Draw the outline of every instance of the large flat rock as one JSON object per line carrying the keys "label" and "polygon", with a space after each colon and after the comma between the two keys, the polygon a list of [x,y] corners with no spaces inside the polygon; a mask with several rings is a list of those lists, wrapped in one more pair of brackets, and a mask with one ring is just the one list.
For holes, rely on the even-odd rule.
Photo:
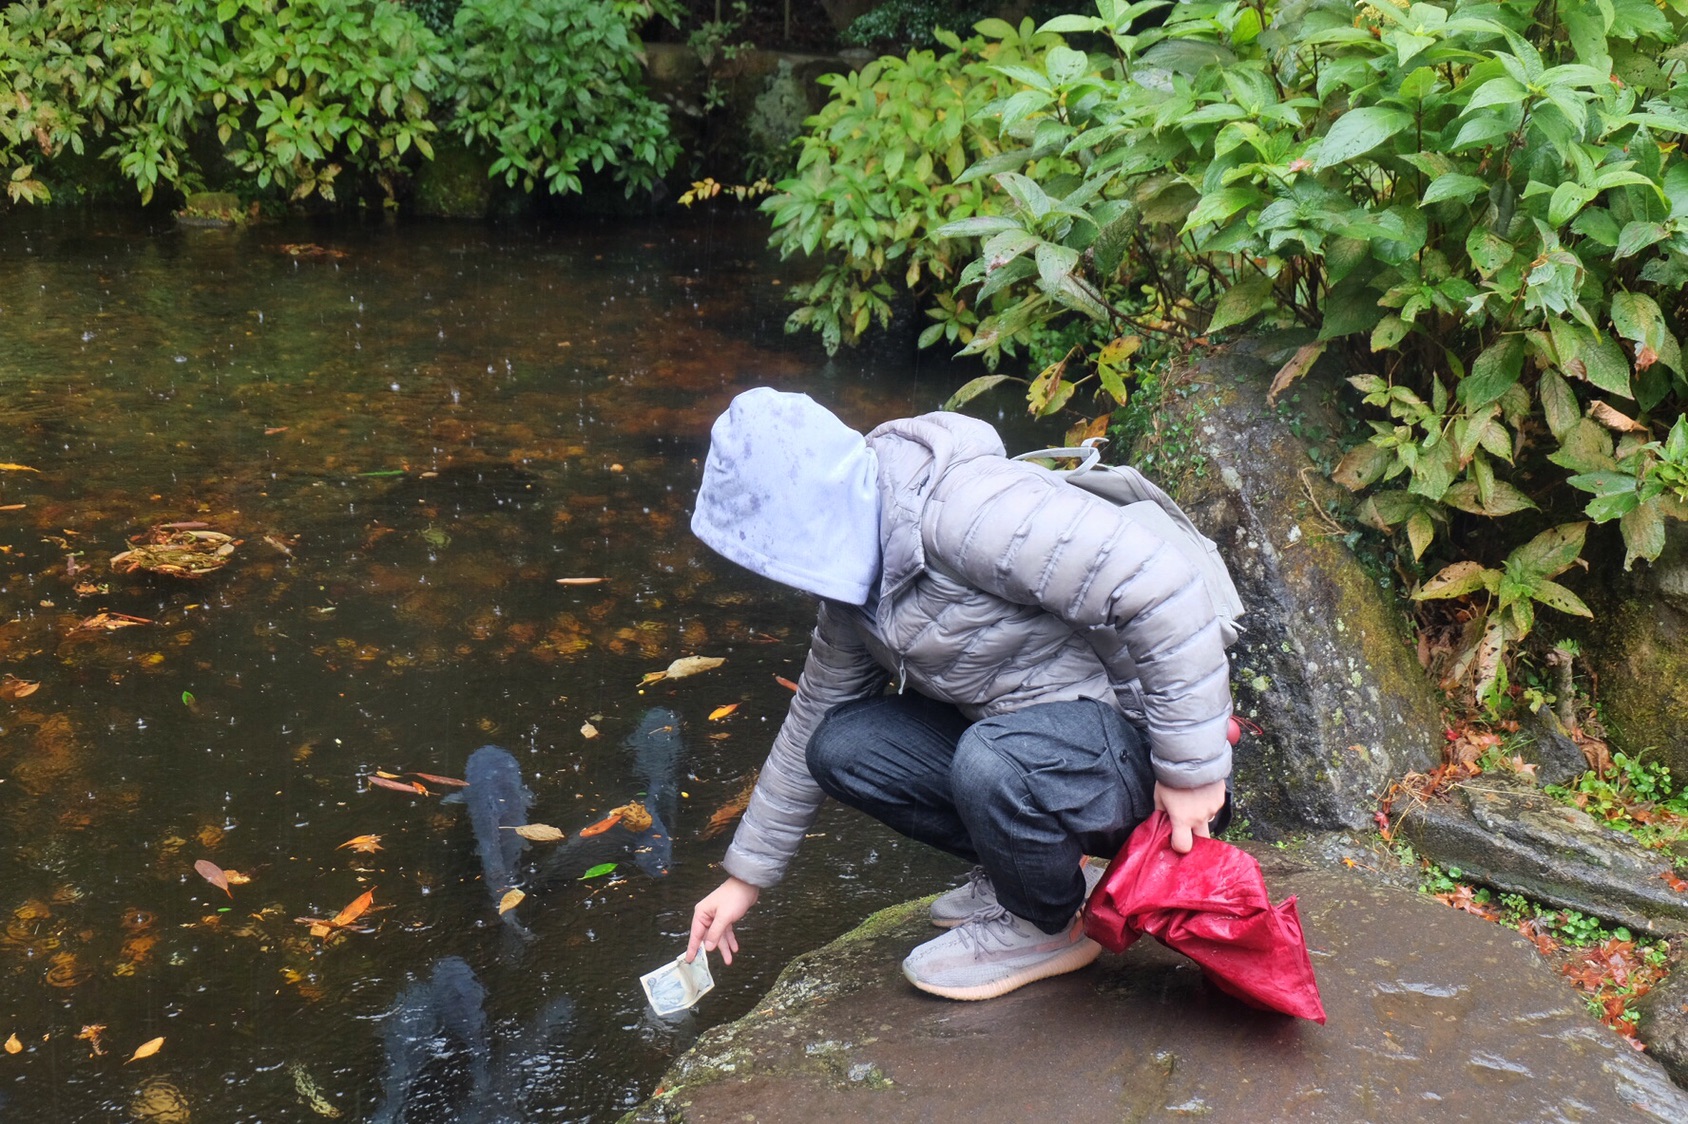
{"label": "large flat rock", "polygon": [[933,935],[921,901],[884,911],[852,934],[793,962],[761,1004],[738,1022],[712,1029],[672,1067],[659,1092],[627,1118],[640,1124],[841,1120],[975,1124],[980,1120],[1149,1121],[1201,1118],[1236,1121],[1688,1121],[1688,1095],[1673,1085],[1659,1065],[1586,1016],[1582,1003],[1516,934],[1425,898],[1267,852],[1261,856],[1273,894],[1296,893],[1330,1021],[1324,1027],[1246,1008],[1206,985],[1194,965],[1147,939],[1086,969],[985,1003],[954,1003],[919,994],[902,979],[898,963],[908,949]]}

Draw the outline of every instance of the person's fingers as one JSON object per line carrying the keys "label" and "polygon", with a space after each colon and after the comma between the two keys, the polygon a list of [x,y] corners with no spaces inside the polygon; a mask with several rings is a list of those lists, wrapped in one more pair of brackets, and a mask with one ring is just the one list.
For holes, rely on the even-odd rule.
{"label": "person's fingers", "polygon": [[686,960],[690,962],[694,960],[697,951],[704,937],[711,919],[700,906],[695,910],[690,932],[686,956]]}
{"label": "person's fingers", "polygon": [[711,931],[712,943],[708,946],[719,952],[724,964],[731,965],[736,946],[736,939],[730,922],[721,928],[719,932]]}
{"label": "person's fingers", "polygon": [[1205,838],[1211,838],[1211,832],[1208,820],[1205,819],[1194,825],[1193,830],[1194,835]]}
{"label": "person's fingers", "polygon": [[1191,828],[1185,824],[1175,822],[1172,827],[1170,845],[1175,852],[1182,854],[1189,853],[1193,846],[1193,841]]}

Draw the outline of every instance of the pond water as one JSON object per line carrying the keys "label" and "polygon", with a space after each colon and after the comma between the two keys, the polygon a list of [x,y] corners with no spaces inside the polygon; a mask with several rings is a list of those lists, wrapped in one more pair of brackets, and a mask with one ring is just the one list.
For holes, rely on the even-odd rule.
{"label": "pond water", "polygon": [[[802,661],[812,605],[707,554],[685,528],[710,421],[735,391],[760,382],[812,392],[855,425],[933,408],[969,373],[904,352],[839,357],[781,331],[792,272],[767,253],[760,219],[718,215],[564,228],[403,225],[262,226],[243,232],[181,230],[106,217],[8,216],[0,241],[0,862],[0,1118],[38,1120],[287,1121],[393,1119],[393,1085],[406,1085],[410,1121],[472,1119],[467,1100],[488,1074],[514,1093],[484,1119],[611,1120],[649,1093],[666,1064],[705,1027],[747,1011],[788,958],[849,928],[870,910],[946,884],[958,866],[836,808],[825,811],[791,876],[741,927],[744,950],[693,1014],[662,1021],[648,1010],[636,978],[682,950],[692,903],[718,882],[726,837],[704,838],[763,757]],[[557,826],[569,841],[532,843],[520,872],[527,897],[501,923],[463,806],[444,802],[469,755],[487,742],[509,749],[535,799],[527,820]],[[196,579],[118,570],[109,561],[152,526],[186,522],[239,540],[222,569]],[[437,1058],[390,1057],[385,1041],[428,979],[458,978],[459,1021]],[[669,827],[673,853],[664,878],[626,827],[580,841],[578,830],[643,796]],[[646,675],[689,655],[724,658],[713,671],[643,685]],[[349,916],[367,891],[369,909],[321,936],[296,919]],[[195,868],[237,872],[225,892]],[[371,784],[383,772],[425,792]]]}

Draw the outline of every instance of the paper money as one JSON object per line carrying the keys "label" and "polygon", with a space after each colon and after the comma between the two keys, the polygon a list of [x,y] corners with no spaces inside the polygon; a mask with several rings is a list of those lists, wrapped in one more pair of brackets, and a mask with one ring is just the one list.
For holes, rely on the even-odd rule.
{"label": "paper money", "polygon": [[707,962],[707,954],[700,949],[694,961],[688,963],[683,955],[657,969],[641,976],[640,981],[650,1003],[658,1015],[665,1015],[690,1008],[715,986]]}

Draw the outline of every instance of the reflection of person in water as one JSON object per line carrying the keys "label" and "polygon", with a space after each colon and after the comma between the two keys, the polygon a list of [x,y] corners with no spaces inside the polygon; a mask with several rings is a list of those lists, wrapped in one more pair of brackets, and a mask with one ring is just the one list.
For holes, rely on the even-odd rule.
{"label": "reflection of person in water", "polygon": [[1101,949],[1084,936],[1078,914],[1086,889],[1084,854],[1112,854],[1157,806],[1173,821],[1173,848],[1184,852],[1227,807],[1229,674],[1219,626],[1203,580],[1183,555],[1120,509],[1031,464],[1009,460],[994,429],[977,420],[946,412],[889,422],[863,437],[805,396],[762,388],[740,395],[716,422],[691,527],[710,548],[751,570],[822,598],[805,670],[723,865],[731,877],[695,907],[688,952],[719,949],[728,963],[739,946],[733,926],[782,875],[826,794],[858,808],[907,835],[979,864],[968,884],[935,900],[932,922],[951,931],[914,949],[903,965],[915,987],[954,999],[983,999],[1090,963]]}

